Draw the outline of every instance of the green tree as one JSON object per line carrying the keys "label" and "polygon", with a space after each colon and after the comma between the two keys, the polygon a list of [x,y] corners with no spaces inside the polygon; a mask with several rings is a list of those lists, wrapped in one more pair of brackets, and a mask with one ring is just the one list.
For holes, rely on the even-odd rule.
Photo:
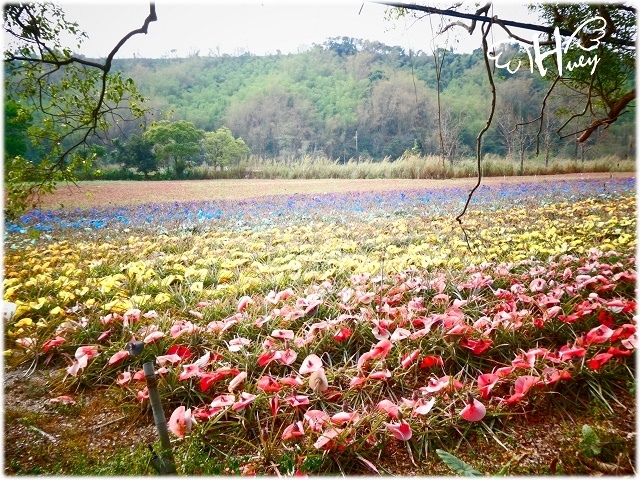
{"label": "green tree", "polygon": [[116,147],[115,158],[124,168],[132,168],[143,174],[145,178],[148,178],[149,174],[158,170],[156,155],[153,150],[154,143],[141,135],[133,135],[130,136],[125,144],[118,141],[114,142]]}
{"label": "green tree", "polygon": [[163,120],[158,122],[154,122],[151,126],[142,136],[154,144],[154,151],[158,159],[164,160],[168,166],[173,159],[173,166],[175,174],[177,178],[183,178],[185,172],[193,162],[192,161],[200,152],[200,146],[199,142],[204,134],[203,130],[196,129],[193,123],[183,120],[175,122],[171,122],[167,120]]}
{"label": "green tree", "polygon": [[4,106],[4,147],[5,155],[12,157],[21,156],[25,156],[29,146],[27,131],[33,120],[32,115],[19,104],[14,101],[7,101]]}
{"label": "green tree", "polygon": [[216,168],[226,166],[233,162],[249,155],[250,151],[242,138],[235,139],[230,129],[224,126],[213,132],[206,132],[201,140],[201,144],[206,161]]}
{"label": "green tree", "polygon": [[102,63],[74,55],[73,50],[61,42],[65,35],[75,36],[78,49],[86,36],[75,22],[68,22],[60,6],[47,2],[43,3],[21,3],[4,5],[3,15],[5,36],[4,64],[5,78],[5,103],[14,102],[23,106],[24,112],[32,112],[35,120],[27,130],[28,137],[40,154],[37,160],[30,160],[21,155],[5,154],[5,214],[11,218],[28,209],[37,205],[40,195],[52,192],[60,181],[75,181],[77,168],[93,158],[87,143],[96,135],[106,131],[111,121],[131,113],[135,116],[142,115],[142,98],[131,79],[125,79],[119,74],[110,73],[113,57],[129,38],[139,33],[146,33],[149,23],[156,20],[155,7],[151,3],[149,15],[141,28],[130,32],[122,38]]}

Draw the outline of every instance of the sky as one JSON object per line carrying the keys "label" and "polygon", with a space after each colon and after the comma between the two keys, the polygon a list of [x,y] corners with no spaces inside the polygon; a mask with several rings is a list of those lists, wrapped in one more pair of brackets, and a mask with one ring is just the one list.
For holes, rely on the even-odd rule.
{"label": "sky", "polygon": [[[300,0],[287,2],[271,0],[238,1],[183,2],[156,0],[156,9],[158,20],[150,24],[147,35],[134,35],[120,50],[116,58],[147,58],[184,57],[197,54],[201,56],[238,55],[247,52],[258,55],[297,53],[318,44],[323,44],[328,38],[344,36],[381,42],[391,46],[398,45],[407,50],[431,52],[434,45],[454,48],[457,52],[469,52],[480,47],[480,27],[472,37],[462,28],[457,27],[440,36],[433,35],[440,27],[441,16],[431,15],[416,21],[413,17],[394,20],[385,20],[386,6],[372,2]],[[68,20],[76,21],[89,37],[78,52],[90,58],[104,58],[123,36],[130,31],[141,27],[149,11],[149,3],[136,0],[127,3],[86,1],[79,3],[59,0]],[[505,19],[537,23],[522,4],[508,1],[501,3],[494,2],[492,14]],[[506,33],[495,31],[493,42],[506,38]],[[427,2],[431,6],[446,8],[451,4]],[[474,1],[466,3],[466,11],[474,12]],[[532,32],[519,32],[529,38]]]}

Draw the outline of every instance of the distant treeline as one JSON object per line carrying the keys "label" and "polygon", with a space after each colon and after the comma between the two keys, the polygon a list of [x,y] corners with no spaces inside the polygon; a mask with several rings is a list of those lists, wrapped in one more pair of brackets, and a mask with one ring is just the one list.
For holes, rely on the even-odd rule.
{"label": "distant treeline", "polygon": [[[145,120],[148,126],[156,119],[185,120],[206,131],[214,131],[223,126],[228,127],[235,137],[242,137],[253,155],[264,159],[314,157],[334,159],[380,160],[386,157],[397,159],[406,152],[439,156],[452,165],[460,159],[474,156],[476,136],[486,122],[491,97],[481,49],[469,54],[458,54],[448,50],[407,52],[400,47],[345,37],[331,39],[298,54],[262,56],[251,55],[150,59],[123,59],[115,61],[115,69],[132,78],[148,101],[151,112]],[[523,69],[513,76],[505,69],[495,69],[498,101],[493,125],[483,139],[483,152],[514,159],[517,163],[534,156],[539,122],[529,123],[540,115],[540,103],[549,86],[549,80]],[[613,155],[623,159],[633,157],[635,149],[635,119],[633,113],[625,115],[609,128],[596,133],[585,145],[577,145],[574,135],[560,140],[555,132],[571,113],[569,108],[571,92],[559,90],[547,100],[547,113],[540,132],[539,156],[587,159]],[[121,123],[113,134],[125,142],[129,135],[141,133],[139,122]]]}

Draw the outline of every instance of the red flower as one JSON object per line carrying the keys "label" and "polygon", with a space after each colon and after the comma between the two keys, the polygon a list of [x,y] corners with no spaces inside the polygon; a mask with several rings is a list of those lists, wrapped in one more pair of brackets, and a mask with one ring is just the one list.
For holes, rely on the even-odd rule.
{"label": "red flower", "polygon": [[275,380],[271,376],[265,375],[259,379],[257,383],[257,387],[267,393],[272,392],[277,392],[282,388],[280,384]]}
{"label": "red flower", "polygon": [[610,328],[614,326],[614,321],[613,316],[610,312],[605,310],[601,310],[598,314],[598,318],[599,322],[603,325],[605,325]]}
{"label": "red flower", "polygon": [[631,324],[625,324],[618,328],[617,328],[611,336],[610,339],[613,342],[619,339],[626,339],[632,336],[636,331],[636,327]]}
{"label": "red flower", "polygon": [[166,355],[170,355],[174,354],[178,355],[181,359],[183,362],[191,356],[191,351],[186,346],[180,345],[172,345],[167,351]]}
{"label": "red flower", "polygon": [[332,337],[338,342],[344,342],[348,340],[351,336],[353,332],[350,328],[343,327],[343,328],[339,329],[341,330]]}
{"label": "red flower", "polygon": [[610,353],[600,353],[596,355],[591,359],[586,362],[589,367],[594,370],[597,370],[604,365],[607,361],[614,356]]}
{"label": "red flower", "polygon": [[441,357],[434,355],[424,356],[420,364],[420,368],[429,368],[438,365],[442,366],[443,365],[443,361]]}
{"label": "red flower", "polygon": [[460,342],[460,346],[470,349],[475,355],[479,355],[485,352],[493,344],[492,340],[488,339],[481,339],[477,340],[464,338]]}
{"label": "red flower", "polygon": [[561,360],[568,361],[584,357],[586,351],[584,348],[573,346],[575,347],[570,347],[566,345],[562,346],[558,352],[558,356]]}

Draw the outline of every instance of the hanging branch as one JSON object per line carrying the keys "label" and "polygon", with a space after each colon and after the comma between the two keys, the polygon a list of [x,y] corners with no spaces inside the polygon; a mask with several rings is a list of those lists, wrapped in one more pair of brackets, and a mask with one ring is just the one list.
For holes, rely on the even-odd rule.
{"label": "hanging branch", "polygon": [[[491,27],[491,22],[487,25],[483,25],[483,29],[482,46],[484,54],[484,61],[488,78],[491,88],[492,95],[491,108],[486,124],[478,135],[476,140],[477,178],[477,182],[469,194],[463,209],[461,213],[455,218],[462,228],[462,216],[465,214],[472,197],[474,193],[481,184],[482,176],[482,172],[481,161],[482,157],[481,152],[482,138],[484,134],[489,128],[492,122],[495,111],[496,101],[496,89],[491,70],[491,66],[489,62],[487,53],[488,49],[487,37]],[[467,236],[463,227],[463,231],[465,234],[465,239]]]}

